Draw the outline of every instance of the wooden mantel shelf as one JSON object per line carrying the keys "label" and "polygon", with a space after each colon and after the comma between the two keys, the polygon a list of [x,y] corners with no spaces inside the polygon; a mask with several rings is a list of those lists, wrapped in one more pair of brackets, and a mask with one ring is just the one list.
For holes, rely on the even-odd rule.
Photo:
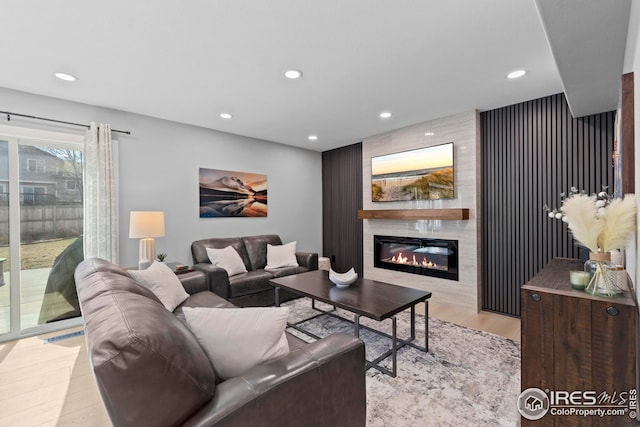
{"label": "wooden mantel shelf", "polygon": [[403,209],[381,210],[358,210],[358,219],[381,219],[404,220],[467,220],[469,219],[469,208],[452,208],[450,209]]}

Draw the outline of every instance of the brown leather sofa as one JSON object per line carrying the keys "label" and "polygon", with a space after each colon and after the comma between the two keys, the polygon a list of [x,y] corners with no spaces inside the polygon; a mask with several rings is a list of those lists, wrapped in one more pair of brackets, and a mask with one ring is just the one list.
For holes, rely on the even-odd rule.
{"label": "brown leather sofa", "polygon": [[[267,271],[263,268],[267,265],[267,244],[276,245],[281,245],[282,241],[278,235],[259,235],[254,236],[223,238],[212,238],[194,241],[191,246],[194,268],[207,274],[210,290],[240,307],[255,306],[269,306],[274,304],[275,300],[274,287],[268,283],[270,279],[318,269],[318,253],[296,252],[298,267],[286,267]],[[207,254],[206,248],[222,249],[230,245],[237,251],[246,267],[247,272],[229,277],[225,270],[212,265]],[[286,291],[281,291],[279,300],[284,301],[300,296]]]}
{"label": "brown leather sofa", "polygon": [[165,309],[153,293],[130,278],[122,268],[100,259],[82,261],[75,274],[79,300],[85,323],[85,332],[90,362],[101,394],[114,426],[259,426],[365,426],[366,413],[364,344],[355,337],[344,334],[336,334],[309,344],[287,333],[290,349],[288,354],[257,366],[242,375],[221,382],[216,378],[213,367],[197,340],[184,323],[183,307],[234,307],[230,303],[206,289],[206,279],[202,273],[179,276],[190,297],[172,313]]}

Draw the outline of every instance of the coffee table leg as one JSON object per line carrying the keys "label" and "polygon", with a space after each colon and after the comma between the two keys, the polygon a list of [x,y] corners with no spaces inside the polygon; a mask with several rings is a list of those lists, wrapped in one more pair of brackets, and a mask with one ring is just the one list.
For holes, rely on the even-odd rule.
{"label": "coffee table leg", "polygon": [[410,335],[410,339],[413,340],[415,337],[415,305],[413,305],[412,307],[411,305],[410,316],[411,314],[410,321],[410,331],[411,331]]}
{"label": "coffee table leg", "polygon": [[396,323],[396,316],[393,316],[392,319],[392,377],[396,377],[397,354],[397,346]]}
{"label": "coffee table leg", "polygon": [[275,305],[276,307],[280,307],[280,301],[279,292],[280,288],[279,287],[275,287]]}
{"label": "coffee table leg", "polygon": [[360,316],[361,315],[355,314],[354,317],[354,335],[359,338],[360,328],[359,320]]}
{"label": "coffee table leg", "polygon": [[424,305],[425,303],[425,352],[429,351],[428,345],[429,323],[429,313],[428,300],[425,300]]}

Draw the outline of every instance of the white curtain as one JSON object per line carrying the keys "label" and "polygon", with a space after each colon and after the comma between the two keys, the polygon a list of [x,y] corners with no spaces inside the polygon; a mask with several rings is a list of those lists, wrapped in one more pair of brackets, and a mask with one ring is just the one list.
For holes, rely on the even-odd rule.
{"label": "white curtain", "polygon": [[85,259],[99,257],[118,264],[118,236],[117,203],[112,152],[111,130],[110,125],[91,122],[90,127],[85,136],[84,165],[84,253]]}

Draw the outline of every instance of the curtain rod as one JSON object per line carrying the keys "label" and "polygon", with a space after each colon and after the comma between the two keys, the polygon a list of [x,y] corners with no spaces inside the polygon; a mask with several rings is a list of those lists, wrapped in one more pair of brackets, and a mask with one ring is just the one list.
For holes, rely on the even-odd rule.
{"label": "curtain rod", "polygon": [[[15,116],[32,119],[52,122],[70,125],[88,128],[90,128],[90,125],[57,120],[28,115],[10,112],[4,111],[0,111],[0,114],[7,114],[7,121],[11,121],[11,116]],[[115,132],[130,135],[131,133],[130,131],[126,131],[111,129],[112,132]]]}

